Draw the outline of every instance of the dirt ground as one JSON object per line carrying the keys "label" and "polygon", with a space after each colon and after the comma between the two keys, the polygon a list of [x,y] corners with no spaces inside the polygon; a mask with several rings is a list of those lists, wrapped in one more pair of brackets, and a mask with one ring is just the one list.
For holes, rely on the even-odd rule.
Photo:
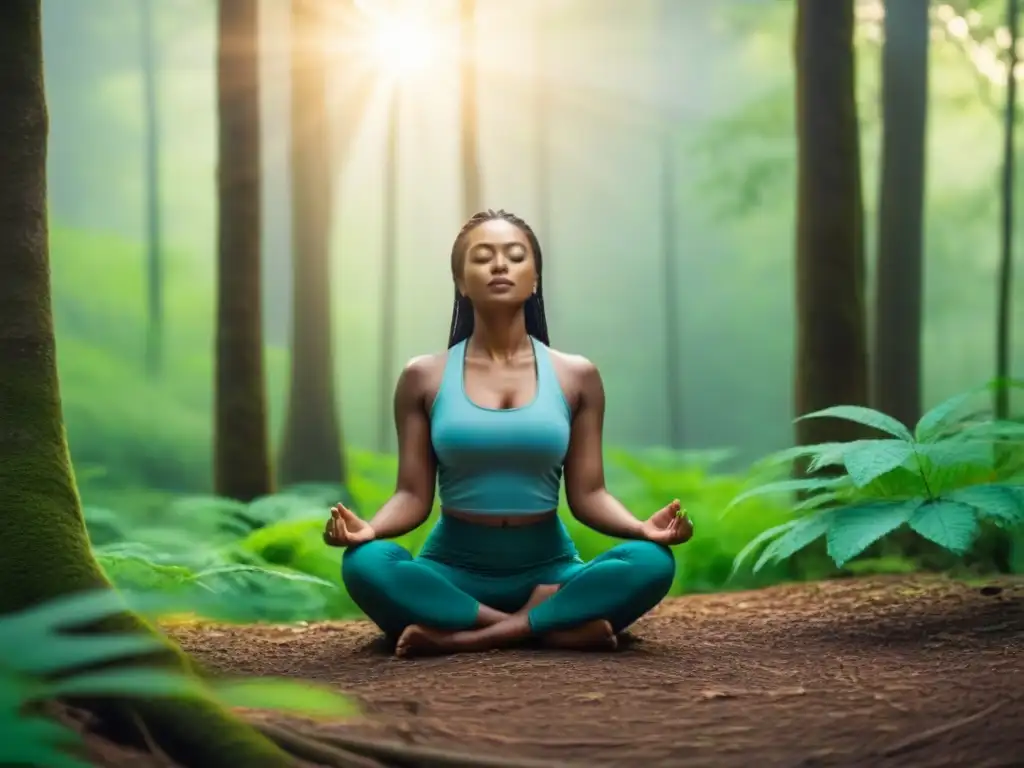
{"label": "dirt ground", "polygon": [[[774,766],[821,766],[1010,768],[1024,763],[1024,580],[996,581],[984,586],[930,578],[881,578],[790,585],[758,591],[686,597],[668,601],[634,627],[632,640],[616,653],[590,654],[529,650],[417,660],[393,659],[366,622],[332,622],[304,626],[176,627],[170,633],[209,668],[228,674],[281,675],[327,682],[356,696],[364,704],[365,718],[344,724],[307,726],[323,733],[456,750],[485,759],[535,758],[553,765],[577,764],[711,767]],[[96,753],[97,765],[129,765]]]}

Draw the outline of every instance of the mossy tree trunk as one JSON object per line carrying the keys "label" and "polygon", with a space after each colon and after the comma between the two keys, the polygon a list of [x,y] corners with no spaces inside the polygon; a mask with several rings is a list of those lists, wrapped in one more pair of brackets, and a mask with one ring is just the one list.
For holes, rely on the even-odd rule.
{"label": "mossy tree trunk", "polygon": [[273,486],[269,453],[263,346],[261,275],[261,187],[258,28],[258,0],[220,0],[218,21],[217,80],[219,132],[218,195],[218,265],[215,418],[215,486],[217,494],[247,502],[270,492]]}
{"label": "mossy tree trunk", "polygon": [[[795,386],[795,409],[798,415],[838,404],[866,405],[868,401],[868,366],[864,288],[865,270],[859,129],[855,91],[854,0],[798,0],[796,8],[796,116],[798,143],[798,198],[796,268],[796,306],[797,328]],[[860,428],[849,422],[832,419],[813,419],[797,422],[796,435],[799,444],[849,440],[863,436]]]}
{"label": "mossy tree trunk", "polygon": [[[49,273],[46,172],[48,116],[44,92],[40,0],[5,0],[0,6],[0,220],[0,400],[0,613],[12,612],[66,594],[110,587],[92,554],[71,469],[59,395]],[[108,705],[109,722],[142,722],[166,752],[189,765],[223,765],[228,754],[235,765],[283,767],[292,763],[285,754],[220,708],[205,702],[138,701],[129,705]],[[115,620],[116,629],[151,631],[140,619],[128,613]],[[187,660],[168,644],[166,656],[171,663],[187,666]]]}
{"label": "mossy tree trunk", "polygon": [[279,463],[279,480],[284,484],[303,482],[345,482],[346,474],[334,379],[330,239],[332,201],[329,154],[326,35],[330,34],[323,10],[324,0],[291,0],[291,140],[293,292],[289,396]]}

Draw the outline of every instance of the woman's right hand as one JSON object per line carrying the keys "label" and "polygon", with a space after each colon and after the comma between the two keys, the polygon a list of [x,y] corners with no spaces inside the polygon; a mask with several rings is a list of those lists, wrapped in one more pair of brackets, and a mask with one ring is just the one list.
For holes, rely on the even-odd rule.
{"label": "woman's right hand", "polygon": [[375,533],[372,527],[365,521],[361,519],[340,503],[331,508],[331,516],[327,522],[324,534],[324,541],[328,546],[345,547],[352,546],[372,541],[375,537]]}

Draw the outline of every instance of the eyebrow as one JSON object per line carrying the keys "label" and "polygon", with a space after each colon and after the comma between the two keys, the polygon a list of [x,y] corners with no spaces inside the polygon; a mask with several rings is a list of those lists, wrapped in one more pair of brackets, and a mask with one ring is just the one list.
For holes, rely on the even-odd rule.
{"label": "eyebrow", "polygon": [[475,248],[484,247],[492,249],[501,248],[509,248],[517,246],[525,249],[528,247],[526,243],[518,240],[502,243],[496,243],[484,241],[477,242],[472,244],[470,248]]}

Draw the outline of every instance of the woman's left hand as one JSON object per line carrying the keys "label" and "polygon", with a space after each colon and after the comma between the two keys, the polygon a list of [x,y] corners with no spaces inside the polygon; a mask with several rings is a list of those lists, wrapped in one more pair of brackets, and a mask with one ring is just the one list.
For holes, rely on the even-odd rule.
{"label": "woman's left hand", "polygon": [[668,505],[655,513],[643,523],[642,529],[645,539],[657,543],[670,546],[686,543],[693,535],[693,524],[682,509],[679,501],[675,500]]}

